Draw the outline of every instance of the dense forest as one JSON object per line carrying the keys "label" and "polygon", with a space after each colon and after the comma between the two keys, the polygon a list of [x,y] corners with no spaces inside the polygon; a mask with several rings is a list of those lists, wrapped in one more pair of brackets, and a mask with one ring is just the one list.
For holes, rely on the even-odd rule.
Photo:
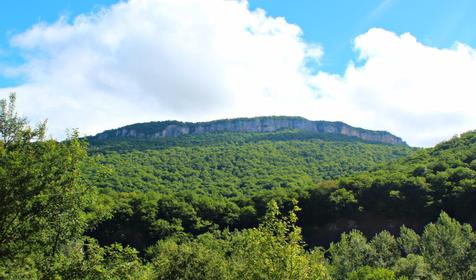
{"label": "dense forest", "polygon": [[179,137],[173,140],[129,140],[94,142],[79,138],[75,131],[64,142],[45,138],[46,123],[33,127],[15,112],[15,95],[0,102],[0,279],[476,279],[476,235],[472,227],[476,221],[474,206],[476,202],[476,132],[468,132],[428,149],[414,149],[406,146],[371,143],[348,137],[288,131],[259,134],[222,133]]}
{"label": "dense forest", "polygon": [[[365,143],[352,138],[307,133],[296,131],[287,131],[276,133],[224,133],[195,136],[185,136],[174,139],[150,141],[113,141],[91,145],[90,150],[103,170],[109,171],[107,181],[102,178],[93,184],[101,188],[109,188],[121,192],[134,190],[149,191],[158,191],[166,193],[188,190],[201,194],[214,194],[227,197],[251,196],[260,191],[280,188],[291,189],[300,189],[320,181],[334,179],[373,168],[379,164],[407,155],[413,150],[407,146]],[[98,169],[93,166],[85,171],[91,179],[97,179],[94,174]]]}

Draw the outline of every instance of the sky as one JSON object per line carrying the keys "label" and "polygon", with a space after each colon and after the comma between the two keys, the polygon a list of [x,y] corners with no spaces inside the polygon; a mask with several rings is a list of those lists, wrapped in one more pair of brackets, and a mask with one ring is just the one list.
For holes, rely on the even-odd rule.
{"label": "sky", "polygon": [[402,0],[323,1],[319,0],[284,1],[268,0],[235,1],[231,0],[132,0],[128,1],[56,0],[2,0],[0,7],[0,99],[16,91],[19,111],[34,123],[48,118],[49,133],[54,137],[62,139],[68,129],[77,128],[84,136],[132,123],[173,119],[184,121],[205,121],[222,118],[282,115],[302,116],[312,120],[342,121],[354,126],[377,130],[386,130],[404,139],[409,145],[427,147],[476,127],[476,1]]}

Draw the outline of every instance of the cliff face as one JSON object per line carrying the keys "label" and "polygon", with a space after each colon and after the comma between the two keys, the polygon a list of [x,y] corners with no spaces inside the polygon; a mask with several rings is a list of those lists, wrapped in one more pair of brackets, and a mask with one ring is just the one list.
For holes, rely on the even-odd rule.
{"label": "cliff face", "polygon": [[105,140],[122,138],[151,139],[166,137],[176,137],[184,135],[196,135],[205,133],[226,132],[253,132],[258,133],[273,132],[286,129],[299,130],[309,132],[337,134],[359,138],[363,140],[391,144],[406,144],[402,139],[391,134],[385,131],[374,131],[353,127],[342,122],[312,121],[299,117],[258,117],[254,118],[249,118],[229,119],[197,123],[190,123],[174,121],[155,122],[135,124],[112,130],[108,130],[98,134],[91,138],[99,140]]}

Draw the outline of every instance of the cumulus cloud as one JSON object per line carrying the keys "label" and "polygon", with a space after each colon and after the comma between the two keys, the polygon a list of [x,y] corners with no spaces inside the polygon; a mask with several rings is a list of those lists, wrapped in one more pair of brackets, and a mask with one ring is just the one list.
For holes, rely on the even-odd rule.
{"label": "cumulus cloud", "polygon": [[40,23],[11,38],[12,45],[25,57],[25,63],[19,67],[3,69],[4,74],[22,76],[26,82],[18,87],[0,89],[0,95],[4,96],[13,90],[18,93],[19,108],[34,122],[48,117],[51,133],[60,137],[66,128],[79,128],[82,133],[91,134],[106,129],[141,121],[172,119],[198,121],[233,117],[267,115],[299,115],[312,119],[340,120],[356,126],[390,131],[402,137],[413,145],[431,145],[456,133],[475,128],[476,114],[472,107],[474,103],[476,59],[475,50],[463,44],[456,44],[452,49],[437,49],[421,44],[410,34],[398,35],[382,29],[372,29],[355,39],[355,49],[358,55],[357,61],[351,62],[343,75],[314,71],[324,53],[320,45],[303,41],[301,29],[283,18],[267,16],[264,10],[251,11],[246,2],[214,0],[133,0],[119,3],[96,13],[81,15],[70,21],[63,18],[52,24]]}
{"label": "cumulus cloud", "polygon": [[320,72],[314,80],[323,92],[332,92],[333,95],[342,97],[341,102],[352,106],[350,114],[354,120],[365,127],[385,129],[396,132],[412,144],[424,146],[428,146],[461,132],[476,128],[476,111],[474,107],[476,100],[476,51],[468,46],[457,42],[452,49],[441,49],[425,46],[409,33],[398,35],[382,29],[373,29],[355,38],[355,48],[358,53],[361,66],[355,66],[352,62],[342,77]]}
{"label": "cumulus cloud", "polygon": [[306,44],[301,37],[302,30],[297,26],[288,23],[282,18],[267,17],[263,10],[250,11],[246,2],[215,0],[211,1],[191,0],[134,0],[114,5],[95,14],[82,15],[69,22],[63,18],[50,25],[41,23],[12,38],[12,44],[22,52],[28,62],[8,72],[26,76],[27,83],[14,89],[4,89],[3,92],[13,90],[18,93],[19,104],[32,119],[41,119],[47,117],[54,134],[61,133],[65,127],[75,127],[86,133],[93,133],[105,129],[140,121],[171,119],[192,120],[198,121],[224,117],[278,113],[292,113],[284,105],[295,104],[315,98],[307,86],[306,61],[319,59],[322,51],[318,45]]}

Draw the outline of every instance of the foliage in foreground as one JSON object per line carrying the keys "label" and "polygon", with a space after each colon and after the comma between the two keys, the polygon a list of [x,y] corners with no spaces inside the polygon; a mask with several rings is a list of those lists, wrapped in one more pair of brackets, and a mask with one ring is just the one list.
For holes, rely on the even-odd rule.
{"label": "foliage in foreground", "polygon": [[43,123],[34,128],[30,127],[25,119],[18,116],[15,110],[15,95],[11,95],[9,100],[0,100],[0,255],[3,263],[9,263],[12,259],[24,261],[27,268],[32,255],[40,257],[45,267],[49,267],[61,249],[61,245],[80,236],[86,225],[82,212],[86,202],[86,189],[82,184],[79,174],[80,166],[86,156],[86,150],[78,139],[76,134],[63,143],[45,139],[45,124]]}
{"label": "foliage in foreground", "polygon": [[[404,279],[476,279],[476,235],[469,224],[462,225],[444,213],[442,213],[437,222],[428,224],[421,235],[417,235],[414,231],[403,226],[397,238],[385,231],[375,235],[369,243],[365,237],[360,231],[353,231],[342,234],[339,242],[331,245],[329,249],[330,269],[334,279],[347,279],[347,275],[351,279],[396,279],[387,277],[407,277]],[[354,278],[360,275],[368,274],[381,274],[386,276],[382,278]]]}
{"label": "foliage in foreground", "polygon": [[204,234],[195,239],[184,241],[168,240],[160,241],[148,250],[153,257],[151,262],[155,268],[159,279],[308,279],[330,279],[327,270],[325,260],[321,251],[317,250],[309,252],[304,249],[304,244],[301,239],[300,228],[295,226],[296,212],[292,211],[287,217],[278,217],[279,211],[276,202],[270,202],[269,209],[264,221],[259,227],[235,232],[220,232]]}

